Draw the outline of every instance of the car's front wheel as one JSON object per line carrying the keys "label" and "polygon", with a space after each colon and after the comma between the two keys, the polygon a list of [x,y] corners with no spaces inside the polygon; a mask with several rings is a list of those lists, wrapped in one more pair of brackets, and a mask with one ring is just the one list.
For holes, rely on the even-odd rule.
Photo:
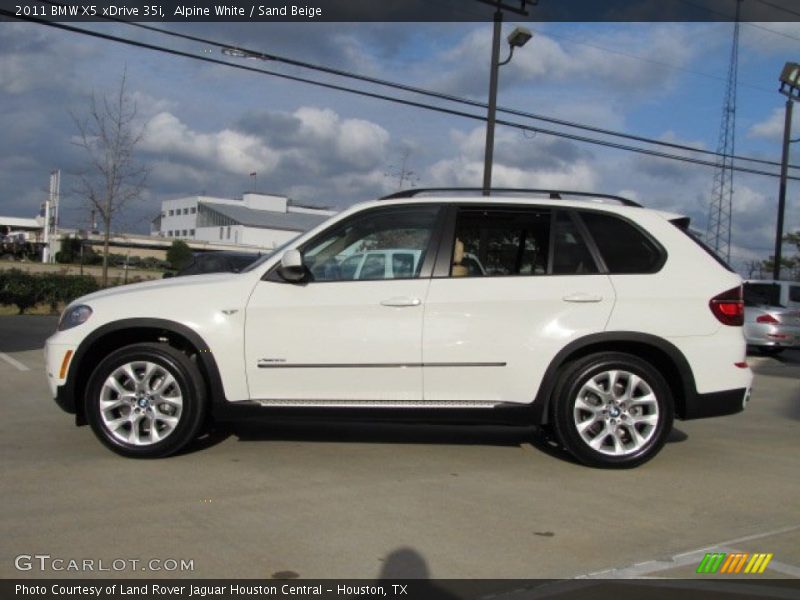
{"label": "car's front wheel", "polygon": [[177,452],[198,435],[205,417],[205,386],[198,368],[185,354],[165,344],[140,343],[124,347],[112,353],[99,364],[90,378],[85,399],[85,414],[95,434],[107,447],[124,456],[146,458],[163,457]]}
{"label": "car's front wheel", "polygon": [[626,468],[638,466],[654,457],[663,446],[672,427],[674,409],[670,389],[660,372],[647,362],[628,354],[615,352],[587,356],[568,365],[562,372],[555,391],[553,417],[557,437],[567,450],[583,463],[591,466],[611,468]]}

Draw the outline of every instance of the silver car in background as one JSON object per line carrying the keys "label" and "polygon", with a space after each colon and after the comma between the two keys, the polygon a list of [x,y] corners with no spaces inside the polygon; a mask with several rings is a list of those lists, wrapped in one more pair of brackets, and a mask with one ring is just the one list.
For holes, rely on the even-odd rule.
{"label": "silver car in background", "polygon": [[745,316],[744,333],[748,345],[756,348],[764,354],[778,354],[787,348],[800,347],[800,282],[768,281],[747,281],[744,285]]}

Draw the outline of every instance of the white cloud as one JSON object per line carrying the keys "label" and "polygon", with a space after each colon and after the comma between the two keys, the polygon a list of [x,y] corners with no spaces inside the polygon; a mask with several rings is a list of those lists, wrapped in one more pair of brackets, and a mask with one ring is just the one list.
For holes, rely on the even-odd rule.
{"label": "white cloud", "polygon": [[170,112],[159,112],[147,124],[140,148],[151,156],[153,166],[152,179],[171,188],[177,187],[214,189],[220,186],[224,177],[230,182],[243,180],[243,176],[255,171],[271,189],[301,198],[319,196],[321,191],[335,197],[354,197],[362,189],[381,193],[387,183],[384,176],[385,160],[390,141],[389,133],[380,126],[362,119],[343,119],[333,110],[302,106],[293,113],[264,113],[244,130],[229,128],[207,132],[197,131]]}
{"label": "white cloud", "polygon": [[[778,142],[782,141],[785,123],[785,109],[781,108],[774,108],[771,114],[763,120],[751,126],[748,130],[747,137],[752,138],[760,138]],[[797,137],[800,132],[800,124],[797,119],[793,119],[792,126],[792,138]]]}
{"label": "white cloud", "polygon": [[[677,70],[662,67],[666,64],[681,67],[688,65],[697,53],[697,42],[690,27],[673,24],[636,25],[604,33],[589,40],[577,36],[561,40],[544,32],[535,32],[531,41],[523,48],[516,51],[512,61],[501,69],[500,85],[507,87],[517,84],[543,81],[574,84],[585,82],[587,89],[609,88],[618,92],[623,87],[631,93],[649,90],[663,91],[673,85]],[[441,54],[439,60],[445,68],[436,67],[435,87],[463,93],[486,94],[491,38],[491,31],[486,27],[469,32],[456,46]]]}
{"label": "white cloud", "polygon": [[[494,158],[492,172],[492,186],[497,187],[516,187],[585,190],[596,189],[598,182],[597,174],[587,160],[587,156],[562,145],[561,141],[548,136],[538,136],[532,141],[510,130],[503,129],[496,132]],[[430,166],[424,183],[438,186],[479,187],[482,183],[484,167],[485,132],[483,128],[476,128],[467,133],[459,131],[451,132],[451,139],[457,153],[455,157],[443,159]]]}
{"label": "white cloud", "polygon": [[278,162],[279,156],[261,141],[258,137],[227,129],[214,133],[203,133],[192,130],[171,113],[162,112],[151,119],[147,124],[141,146],[143,150],[153,153],[165,153],[171,156],[189,158],[216,165],[229,173],[244,174],[254,171],[272,172]]}
{"label": "white cloud", "polygon": [[308,107],[302,107],[293,113],[300,122],[300,127],[295,139],[305,147],[315,147],[319,149],[327,149],[333,153],[331,157],[350,165],[364,169],[369,168],[385,156],[390,137],[388,132],[378,125],[362,119],[341,119],[333,110]]}

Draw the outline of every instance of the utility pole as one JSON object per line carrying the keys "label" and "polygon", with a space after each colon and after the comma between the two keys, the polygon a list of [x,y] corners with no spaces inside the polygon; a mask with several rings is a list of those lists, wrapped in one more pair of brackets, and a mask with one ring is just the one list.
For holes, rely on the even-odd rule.
{"label": "utility pole", "polygon": [[779,281],[782,255],[783,233],[789,155],[790,151],[790,144],[800,140],[791,140],[791,132],[793,109],[794,102],[800,100],[800,63],[787,62],[784,67],[779,78],[781,84],[779,92],[787,96],[785,108],[785,117],[779,190],[779,200],[776,230],[773,272],[773,279]]}
{"label": "utility pole", "polygon": [[794,100],[791,97],[787,99],[785,107],[785,119],[782,150],[782,159],[780,176],[778,206],[773,271],[773,280],[780,280],[780,275],[782,253],[784,218],[787,186],[788,164],[791,139],[791,127],[792,121]]}
{"label": "utility pole", "polygon": [[60,170],[51,171],[50,178],[50,183],[48,197],[45,203],[44,228],[43,227],[44,240],[43,238],[44,245],[42,251],[42,262],[47,263],[54,262],[55,252],[51,246],[57,238],[58,216],[58,210],[60,191]]}
{"label": "utility pole", "polygon": [[[53,244],[58,242],[59,211],[60,199],[60,170],[54,170],[51,174],[51,183],[53,202],[53,212],[51,234],[51,239],[50,243]],[[49,259],[51,263],[55,261],[56,250],[51,250]]]}

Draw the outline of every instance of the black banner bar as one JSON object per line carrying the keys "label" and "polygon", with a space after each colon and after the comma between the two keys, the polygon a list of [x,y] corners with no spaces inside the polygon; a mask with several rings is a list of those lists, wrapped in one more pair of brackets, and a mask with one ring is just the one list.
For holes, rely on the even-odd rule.
{"label": "black banner bar", "polygon": [[757,578],[739,578],[719,579],[710,576],[693,579],[625,580],[585,579],[561,580],[292,580],[220,580],[186,579],[130,580],[96,579],[0,580],[0,597],[4,600],[34,599],[39,600],[227,600],[232,599],[335,600],[532,600],[547,598],[555,600],[591,599],[638,600],[648,598],[692,600],[785,599],[800,598],[800,580],[780,580]]}
{"label": "black banner bar", "polygon": [[[0,0],[0,19],[30,17],[56,21],[102,21],[109,18],[143,22],[174,22],[213,21],[267,23],[276,22],[491,22],[495,11],[493,3],[475,0],[302,0],[298,2],[278,0],[96,0]],[[734,21],[736,3],[711,0],[539,0],[525,4],[524,14],[517,10],[508,12],[507,19],[516,22],[705,22]],[[791,22],[800,20],[800,9],[795,0],[772,0],[768,2],[744,2],[741,6],[741,22]]]}

